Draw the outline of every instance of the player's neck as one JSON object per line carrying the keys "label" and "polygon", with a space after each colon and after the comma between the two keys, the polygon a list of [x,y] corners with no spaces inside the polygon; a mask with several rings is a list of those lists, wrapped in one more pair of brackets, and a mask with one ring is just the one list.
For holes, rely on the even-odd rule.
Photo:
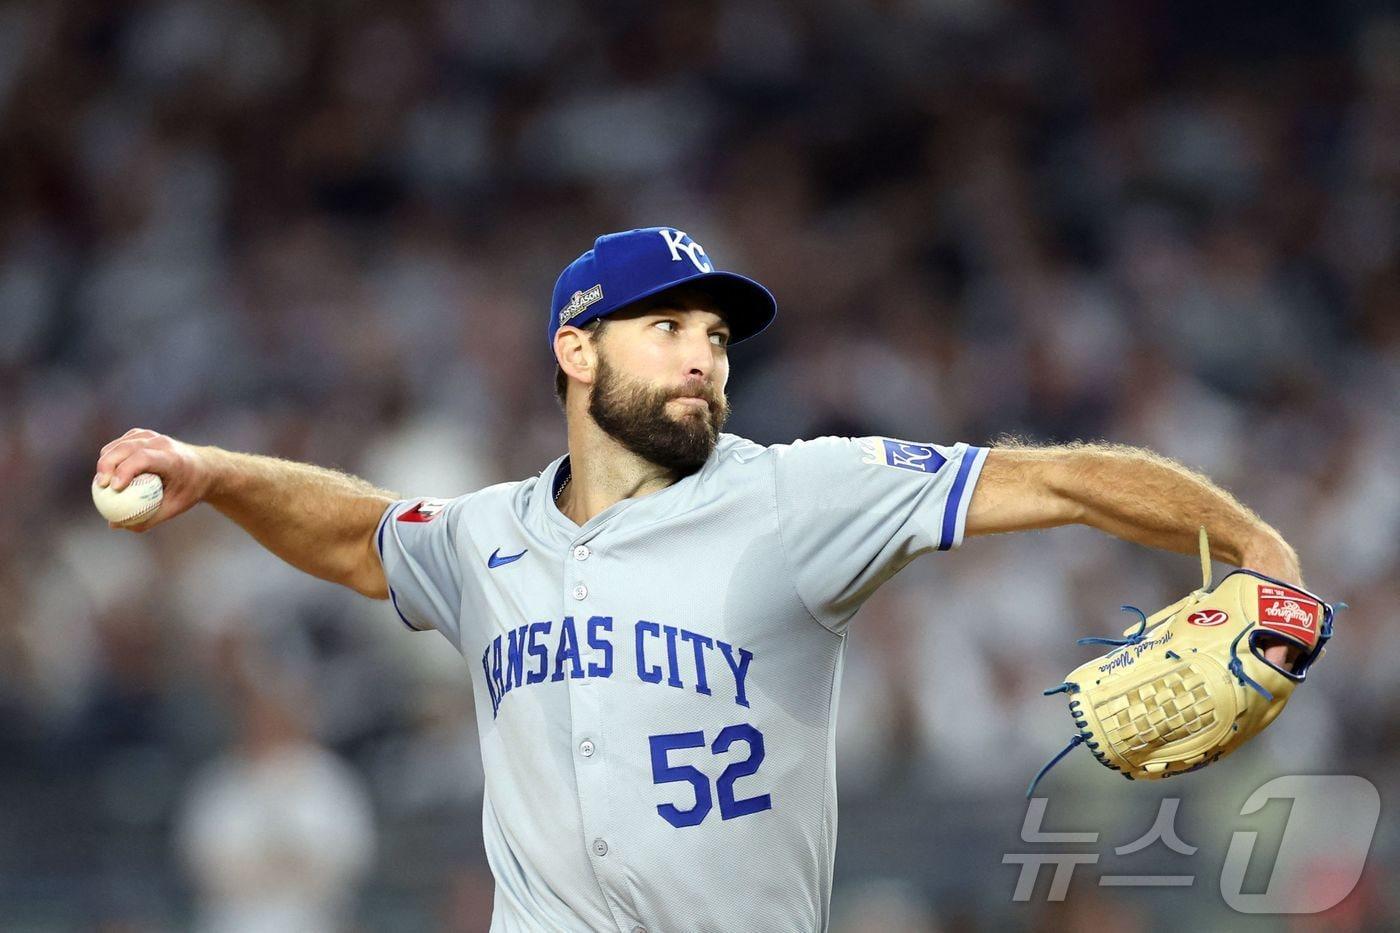
{"label": "player's neck", "polygon": [[569,418],[569,446],[570,478],[557,503],[561,512],[576,523],[582,525],[619,501],[646,496],[669,487],[680,478],[676,473],[635,454],[599,428],[593,420],[585,416]]}

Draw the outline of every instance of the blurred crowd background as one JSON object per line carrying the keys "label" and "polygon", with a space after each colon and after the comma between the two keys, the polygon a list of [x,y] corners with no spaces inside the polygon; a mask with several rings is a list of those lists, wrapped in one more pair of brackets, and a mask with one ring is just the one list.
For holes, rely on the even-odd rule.
{"label": "blurred crowd background", "polygon": [[[968,542],[960,552],[921,559],[873,599],[851,629],[837,738],[841,817],[833,907],[835,931],[1312,928],[1305,922],[1231,915],[1218,894],[1219,863],[1247,793],[1279,773],[1357,773],[1380,788],[1383,814],[1361,886],[1323,919],[1334,930],[1400,926],[1400,831],[1389,805],[1400,791],[1400,404],[1400,12],[1387,3],[1169,0],[726,0],[668,3],[190,0],[0,3],[0,586],[0,928],[8,930],[486,930],[493,887],[480,844],[481,775],[466,665],[439,635],[408,633],[389,607],[296,574],[205,508],[142,537],[108,530],[87,499],[97,449],[130,427],[342,468],[401,493],[446,496],[534,473],[564,448],[545,330],[553,278],[601,232],[662,223],[689,231],[721,266],[754,275],[779,297],[777,325],[733,354],[731,430],[768,444],[827,433],[986,443],[1006,432],[1039,442],[1094,438],[1149,446],[1206,472],[1255,508],[1298,548],[1310,587],[1347,603],[1333,645],[1274,729],[1228,762],[1165,785],[1127,784],[1076,753],[1046,779],[1047,828],[1102,832],[1101,864],[1079,869],[1065,903],[1012,903],[1024,806],[1024,783],[1071,733],[1061,700],[1039,695],[1088,654],[1073,639],[1122,630],[1119,603],[1153,607],[1195,584],[1196,560],[1137,549],[1080,528]],[[1182,797],[1176,830],[1201,851],[1189,860],[1159,846],[1121,862],[1134,875],[1175,867],[1198,875],[1192,889],[1101,889],[1115,847],[1145,834],[1164,794]],[[1311,875],[1287,883],[1311,890],[1329,879],[1325,839]]]}

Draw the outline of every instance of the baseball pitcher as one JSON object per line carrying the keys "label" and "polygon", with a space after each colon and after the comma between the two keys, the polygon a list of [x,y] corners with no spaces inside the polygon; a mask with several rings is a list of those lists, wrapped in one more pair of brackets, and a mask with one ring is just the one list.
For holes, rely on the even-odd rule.
{"label": "baseball pitcher", "polygon": [[[1143,450],[1089,445],[1037,448],[915,442],[883,437],[826,437],[767,447],[724,432],[729,345],[761,333],[777,314],[774,296],[751,279],[718,269],[701,244],[675,228],[657,227],[604,235],[559,275],[546,328],[567,424],[567,451],[531,477],[441,500],[397,497],[336,471],[182,442],[136,429],[102,448],[96,481],[120,488],[145,471],[163,477],[166,498],[141,532],[206,501],[279,557],[306,572],[386,601],[411,631],[437,630],[461,652],[471,677],[485,774],[483,834],[496,885],[492,931],[815,931],[827,927],[837,828],[834,729],[847,628],[869,594],[919,555],[958,547],[966,537],[1081,523],[1141,545],[1193,554],[1204,526],[1218,555],[1302,606],[1291,627],[1249,618],[1250,637],[1234,646],[1255,683],[1293,684],[1320,651],[1320,602],[1302,590],[1297,556],[1277,532],[1207,479]],[[1199,669],[1207,658],[1147,633],[1114,651],[1162,661],[1175,645]],[[1094,722],[1071,709],[1097,754],[1096,728],[1120,707],[1096,695]],[[1222,615],[1257,616],[1248,596],[1205,607]],[[1129,749],[1123,753],[1147,774],[1182,770],[1160,766]],[[1091,670],[1061,691],[1090,697]],[[1253,691],[1231,673],[1216,689]]]}

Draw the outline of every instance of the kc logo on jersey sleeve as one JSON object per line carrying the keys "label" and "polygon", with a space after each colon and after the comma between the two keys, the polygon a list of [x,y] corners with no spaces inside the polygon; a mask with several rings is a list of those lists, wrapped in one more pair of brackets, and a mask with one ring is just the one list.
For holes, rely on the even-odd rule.
{"label": "kc logo on jersey sleeve", "polygon": [[861,444],[865,454],[864,463],[879,464],[912,471],[934,474],[948,461],[933,445],[913,443],[895,439],[877,437],[861,439]]}

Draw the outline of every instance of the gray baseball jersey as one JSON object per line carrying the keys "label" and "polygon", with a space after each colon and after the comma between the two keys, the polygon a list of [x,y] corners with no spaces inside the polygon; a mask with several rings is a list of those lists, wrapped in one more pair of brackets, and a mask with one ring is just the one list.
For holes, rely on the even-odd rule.
{"label": "gray baseball jersey", "polygon": [[410,629],[437,629],[459,649],[471,670],[485,777],[483,831],[487,856],[496,881],[492,933],[523,931],[813,931],[827,928],[837,820],[833,742],[847,622],[873,590],[922,552],[957,547],[986,450],[961,444],[948,447],[888,439],[827,437],[768,447],[725,433],[700,471],[655,494],[619,502],[579,527],[556,507],[554,494],[568,473],[567,455],[526,481],[497,485],[450,500],[400,500],[386,511],[376,537],[394,605]]}

